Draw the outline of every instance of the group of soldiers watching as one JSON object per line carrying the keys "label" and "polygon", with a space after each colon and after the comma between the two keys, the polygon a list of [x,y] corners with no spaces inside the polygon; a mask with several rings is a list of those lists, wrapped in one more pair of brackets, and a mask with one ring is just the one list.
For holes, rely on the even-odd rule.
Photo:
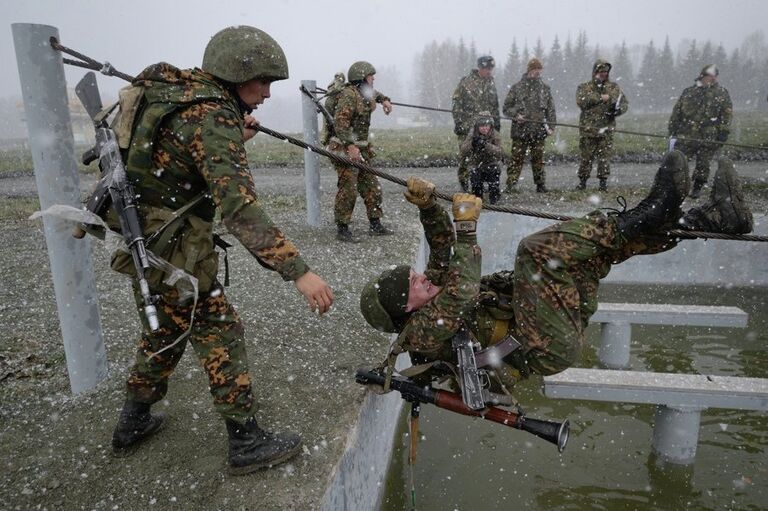
{"label": "group of soldiers watching", "polygon": [[[477,68],[461,79],[453,94],[454,131],[458,138],[460,147],[459,156],[458,181],[462,190],[482,194],[482,181],[489,182],[490,203],[497,201],[501,163],[496,145],[483,143],[467,144],[467,138],[497,140],[500,127],[499,98],[493,76],[495,62],[491,56],[481,56],[477,61]],[[719,72],[715,65],[708,65],[703,68],[694,85],[685,89],[674,107],[669,123],[670,149],[675,148],[696,161],[692,187],[689,193],[692,198],[698,198],[708,178],[711,159],[728,138],[732,115],[732,105],[728,91],[717,82]],[[512,146],[507,168],[506,193],[514,192],[521,173],[526,154],[529,152],[534,184],[538,193],[547,193],[544,165],[544,148],[546,138],[554,133],[557,117],[550,87],[542,80],[543,64],[537,57],[529,61],[525,72],[519,81],[511,86],[502,106],[502,113],[512,121],[510,133]],[[580,108],[579,135],[580,163],[578,169],[576,190],[585,190],[595,164],[600,191],[607,191],[616,119],[628,111],[629,102],[621,87],[610,79],[611,64],[599,58],[592,67],[592,79],[578,86],[576,93],[576,104]],[[486,135],[480,133],[477,128],[491,123],[494,131]]]}

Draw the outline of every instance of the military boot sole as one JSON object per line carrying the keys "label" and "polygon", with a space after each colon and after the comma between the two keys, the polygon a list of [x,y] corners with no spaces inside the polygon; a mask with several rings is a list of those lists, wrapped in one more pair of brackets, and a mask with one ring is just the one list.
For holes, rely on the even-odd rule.
{"label": "military boot sole", "polygon": [[[718,169],[713,184],[711,195],[711,199],[716,202],[725,201],[730,209],[733,216],[733,220],[738,224],[731,234],[743,234],[751,232],[753,220],[751,212],[746,203],[737,173],[733,164],[730,160],[724,159],[720,159],[718,163]],[[721,191],[727,196],[724,198],[716,197]]]}
{"label": "military boot sole", "polygon": [[301,452],[302,444],[300,441],[295,447],[282,452],[278,455],[271,459],[257,462],[242,466],[235,466],[229,465],[227,470],[230,475],[245,475],[263,469],[268,469],[285,462],[296,456]]}
{"label": "military boot sole", "polygon": [[127,445],[115,446],[113,438],[112,450],[113,457],[121,458],[128,457],[135,453],[142,444],[150,438],[164,429],[166,422],[166,414],[162,412],[159,412],[152,415],[154,420],[152,425],[148,429],[141,433],[139,437],[133,442]]}

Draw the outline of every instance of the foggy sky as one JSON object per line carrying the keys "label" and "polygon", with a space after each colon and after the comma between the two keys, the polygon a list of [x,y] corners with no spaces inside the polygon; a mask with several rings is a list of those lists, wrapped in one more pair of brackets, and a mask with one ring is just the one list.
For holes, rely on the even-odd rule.
{"label": "foggy sky", "polygon": [[[192,0],[181,2],[134,0],[129,2],[72,0],[0,0],[0,14],[4,27],[0,34],[0,62],[4,63],[0,77],[0,98],[21,95],[10,25],[16,22],[49,24],[59,28],[62,43],[99,60],[108,60],[119,70],[135,75],[148,64],[164,60],[180,67],[199,66],[205,45],[212,34],[229,25],[248,24],[265,30],[282,44],[289,62],[291,80],[274,85],[272,97],[295,98],[300,79],[315,79],[323,87],[339,69],[345,71],[354,60],[366,59],[380,68],[395,64],[407,84],[415,56],[429,41],[463,37],[468,45],[473,39],[479,52],[491,52],[502,65],[513,39],[532,48],[540,36],[547,51],[557,33],[563,42],[569,33],[575,38],[579,30],[587,30],[590,46],[596,43],[607,49],[624,40],[630,45],[654,40],[659,46],[668,34],[674,50],[681,39],[711,40],[723,44],[729,53],[752,31],[763,29],[768,18],[768,2],[761,0],[701,0],[571,1],[535,0],[531,1],[457,0],[424,1],[410,0],[366,1],[362,0],[300,1],[233,1],[219,2]],[[102,90],[111,95],[124,84],[117,78],[99,77]],[[85,71],[67,66],[68,85],[73,86]]]}

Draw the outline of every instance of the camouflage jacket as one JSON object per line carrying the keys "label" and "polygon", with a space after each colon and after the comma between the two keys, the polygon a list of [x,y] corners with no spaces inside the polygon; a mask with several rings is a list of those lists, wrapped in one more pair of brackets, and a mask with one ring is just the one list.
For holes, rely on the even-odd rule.
{"label": "camouflage jacket", "polygon": [[[335,135],[331,138],[331,142],[344,147],[354,144],[360,147],[367,147],[372,112],[376,109],[376,103],[390,101],[388,97],[377,91],[373,90],[371,99],[366,98],[358,86],[348,83],[337,96],[333,109]],[[325,107],[329,107],[328,100]]]}
{"label": "camouflage jacket", "polygon": [[484,136],[478,133],[476,126],[460,145],[459,156],[462,159],[467,158],[469,166],[472,168],[487,164],[498,163],[502,155],[502,147],[499,133],[493,129],[488,136]]}
{"label": "camouflage jacket", "polygon": [[467,326],[475,338],[484,346],[499,340],[513,322],[513,313],[508,300],[501,300],[507,303],[500,307],[497,292],[489,290],[488,283],[511,282],[511,272],[500,272],[481,279],[481,251],[475,235],[455,234],[450,215],[437,203],[433,208],[420,211],[420,218],[430,250],[428,265],[425,273],[429,281],[442,288],[438,294],[424,306],[410,315],[396,342],[405,350],[413,350],[432,358],[453,360],[452,339],[463,323]]}
{"label": "camouflage jacket", "polygon": [[729,135],[732,116],[732,103],[727,89],[716,83],[710,86],[696,85],[684,89],[673,109],[669,122],[669,135],[696,138],[708,140],[726,141]]}
{"label": "camouflage jacket", "polygon": [[[612,135],[613,129],[616,125],[615,118],[625,113],[628,109],[628,101],[617,83],[607,81],[603,83],[594,79],[578,86],[576,94],[576,102],[581,110],[579,122],[580,126],[580,137],[600,137]],[[600,96],[606,93],[609,97],[608,102],[603,102]]]}
{"label": "camouflage jacket", "polygon": [[554,125],[556,118],[555,108],[550,88],[539,78],[533,79],[524,74],[521,80],[512,86],[506,97],[503,107],[503,112],[505,116],[512,118],[522,115],[528,120],[536,122],[522,122],[512,121],[511,132],[511,137],[526,140],[538,140],[546,138],[548,134],[544,122]]}
{"label": "camouflage jacket", "polygon": [[454,133],[460,136],[466,136],[472,129],[476,118],[479,113],[485,111],[489,112],[494,119],[494,126],[496,131],[500,131],[500,119],[498,94],[493,77],[483,78],[479,75],[477,70],[473,70],[470,74],[461,79],[452,96],[452,105],[454,124]]}
{"label": "camouflage jacket", "polygon": [[[243,140],[245,112],[238,99],[210,75],[198,69],[182,70],[165,63],[148,66],[132,83],[143,88],[143,99],[135,120],[126,162],[128,178],[134,185],[146,223],[148,209],[177,210],[202,193],[206,194],[202,203],[193,209],[195,217],[204,222],[213,222],[216,207],[220,210],[222,223],[265,266],[280,273],[284,280],[295,280],[309,270],[296,248],[272,222],[259,202],[248,166]],[[199,252],[200,246],[187,246],[191,225],[188,221],[175,239],[188,254]],[[198,241],[208,247],[213,243],[211,239]],[[162,257],[164,249],[158,249]]]}

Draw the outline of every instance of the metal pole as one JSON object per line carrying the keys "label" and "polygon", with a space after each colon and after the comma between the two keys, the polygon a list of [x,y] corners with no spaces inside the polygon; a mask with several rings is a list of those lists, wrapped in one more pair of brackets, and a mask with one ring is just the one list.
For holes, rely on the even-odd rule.
{"label": "metal pole", "polygon": [[[59,38],[58,29],[46,25],[17,23],[11,24],[27,123],[29,145],[32,155],[41,210],[57,204],[81,207],[80,188],[62,58],[59,52],[52,49],[49,42],[51,37]],[[72,392],[76,394],[89,390],[107,377],[107,359],[103,340],[92,261],[90,240],[72,238],[72,223],[45,215],[43,223],[68,371]]]}
{"label": "metal pole", "polygon": [[[321,226],[320,203],[320,187],[319,156],[309,149],[305,149],[304,154],[307,218],[308,225]],[[314,145],[319,145],[317,113],[317,108],[310,98],[302,93],[303,133],[304,142]],[[310,91],[314,91],[316,87],[316,80],[303,80],[301,85]]]}
{"label": "metal pole", "polygon": [[624,322],[617,322],[615,323],[603,323],[601,333],[601,343],[598,352],[598,357],[602,366],[611,369],[629,369],[630,355],[631,331],[632,325]]}

